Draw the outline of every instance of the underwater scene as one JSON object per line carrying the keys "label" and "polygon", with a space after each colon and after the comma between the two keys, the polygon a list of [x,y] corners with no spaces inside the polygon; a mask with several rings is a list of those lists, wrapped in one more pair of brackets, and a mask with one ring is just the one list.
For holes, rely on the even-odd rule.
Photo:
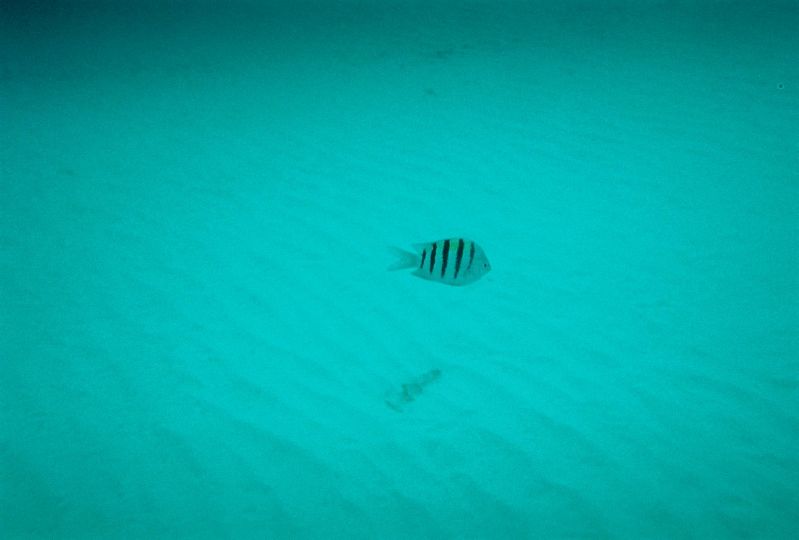
{"label": "underwater scene", "polygon": [[799,539],[799,1],[564,0],[8,1],[0,2],[0,539]]}

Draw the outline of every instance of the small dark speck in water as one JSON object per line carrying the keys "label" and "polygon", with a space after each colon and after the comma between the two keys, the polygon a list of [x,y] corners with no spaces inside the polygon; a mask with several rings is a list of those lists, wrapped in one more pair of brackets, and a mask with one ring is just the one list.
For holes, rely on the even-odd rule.
{"label": "small dark speck in water", "polygon": [[435,97],[438,95],[436,91],[432,88],[428,88],[430,87],[424,89],[424,91],[425,95],[433,97]]}
{"label": "small dark speck in water", "polygon": [[777,87],[779,90],[783,90],[784,89],[784,85],[783,83],[779,83],[777,86]]}

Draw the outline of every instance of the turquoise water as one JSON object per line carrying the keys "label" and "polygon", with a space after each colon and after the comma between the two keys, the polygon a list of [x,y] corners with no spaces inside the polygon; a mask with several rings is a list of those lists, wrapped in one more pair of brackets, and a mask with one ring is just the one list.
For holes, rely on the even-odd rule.
{"label": "turquoise water", "polygon": [[[0,55],[0,538],[796,538],[799,533],[799,61],[799,4],[750,2],[502,2],[69,3],[2,2]],[[474,285],[453,288],[392,271],[388,248],[457,236],[476,239],[485,250],[494,270]]]}

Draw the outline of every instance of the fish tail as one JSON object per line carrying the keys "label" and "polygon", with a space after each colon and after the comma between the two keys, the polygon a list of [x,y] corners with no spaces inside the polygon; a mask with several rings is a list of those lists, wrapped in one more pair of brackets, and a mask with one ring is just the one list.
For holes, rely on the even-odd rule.
{"label": "fish tail", "polygon": [[416,267],[419,265],[419,257],[417,254],[392,246],[388,248],[398,259],[386,269],[391,271]]}

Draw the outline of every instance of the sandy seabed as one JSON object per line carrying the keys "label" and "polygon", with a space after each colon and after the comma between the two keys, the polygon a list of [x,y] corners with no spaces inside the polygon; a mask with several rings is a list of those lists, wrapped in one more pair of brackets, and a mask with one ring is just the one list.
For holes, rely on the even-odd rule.
{"label": "sandy seabed", "polygon": [[[799,264],[799,77],[796,3],[575,3],[309,3],[10,3],[3,3],[0,39],[0,537],[13,538],[796,538],[799,485]],[[385,269],[393,261],[387,248],[456,236],[475,238],[485,249],[494,271],[472,287],[448,287]]]}

